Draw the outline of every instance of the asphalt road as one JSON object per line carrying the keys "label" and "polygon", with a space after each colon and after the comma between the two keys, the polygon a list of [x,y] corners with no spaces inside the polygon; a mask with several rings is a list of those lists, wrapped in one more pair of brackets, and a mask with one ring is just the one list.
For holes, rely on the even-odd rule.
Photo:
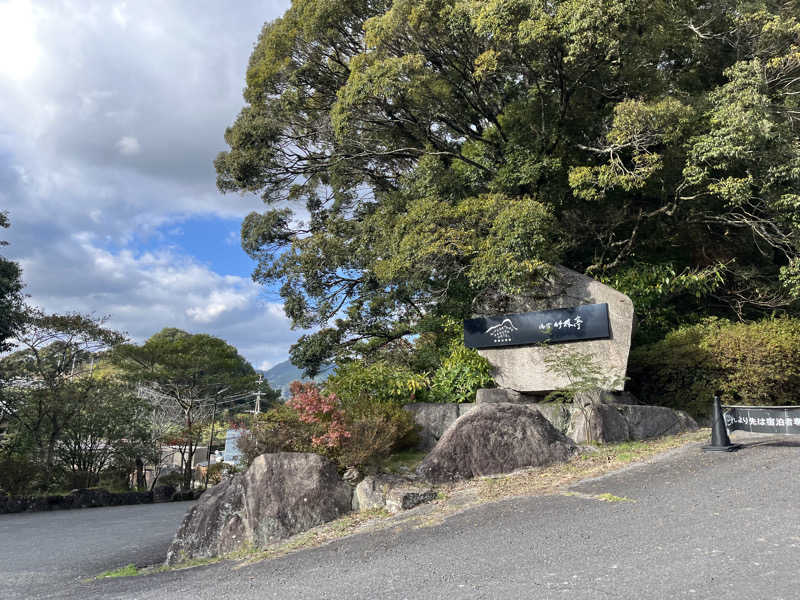
{"label": "asphalt road", "polygon": [[[358,535],[323,547],[244,567],[226,563],[186,570],[129,578],[109,579],[87,583],[63,582],[47,595],[27,597],[158,599],[388,599],[659,599],[704,598],[718,600],[800,598],[800,444],[796,438],[778,438],[759,443],[751,442],[739,453],[703,453],[694,445],[650,463],[573,486],[576,494],[514,499],[470,509],[446,519],[441,525]],[[630,501],[603,502],[595,498],[602,493]]]}
{"label": "asphalt road", "polygon": [[167,549],[182,518],[192,503],[170,503],[0,515],[0,598],[5,600],[44,597],[60,597],[69,589],[76,589],[80,579],[133,563],[140,567],[163,562]]}

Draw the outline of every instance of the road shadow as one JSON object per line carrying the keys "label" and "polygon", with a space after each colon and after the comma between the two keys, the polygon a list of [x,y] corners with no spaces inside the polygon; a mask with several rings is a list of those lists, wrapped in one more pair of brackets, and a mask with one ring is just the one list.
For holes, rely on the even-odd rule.
{"label": "road shadow", "polygon": [[788,440],[770,439],[768,440],[755,440],[751,441],[737,440],[732,443],[737,443],[741,445],[742,449],[752,448],[758,446],[779,447],[796,448],[800,448],[800,440]]}

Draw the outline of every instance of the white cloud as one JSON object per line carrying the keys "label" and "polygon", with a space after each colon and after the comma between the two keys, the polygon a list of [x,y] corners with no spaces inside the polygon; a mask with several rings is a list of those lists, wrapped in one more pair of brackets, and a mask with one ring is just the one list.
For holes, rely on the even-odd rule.
{"label": "white cloud", "polygon": [[[241,94],[248,57],[263,22],[276,17],[288,7],[290,1],[237,3],[237,9],[215,2],[138,0],[134,3],[87,0],[77,3],[66,0],[0,0],[0,207],[10,213],[12,227],[3,234],[11,243],[3,253],[21,264],[31,301],[52,312],[76,311],[111,315],[111,326],[127,332],[138,343],[166,326],[217,335],[235,346],[254,364],[271,364],[283,360],[299,333],[292,331],[280,305],[260,300],[261,289],[248,278],[215,272],[174,244],[181,222],[195,217],[236,219],[261,206],[256,197],[237,194],[222,196],[215,190],[213,157],[224,148],[223,133],[243,105]],[[238,239],[228,247],[237,252]]]}
{"label": "white cloud", "polygon": [[[175,327],[195,333],[207,333],[220,337],[236,347],[252,364],[273,363],[285,359],[290,345],[297,337],[280,305],[261,301],[259,287],[247,278],[219,275],[188,257],[165,251],[136,254],[126,249],[116,253],[93,246],[92,235],[76,234],[71,241],[20,261],[29,290],[36,291],[33,300],[47,311],[58,312],[68,309],[99,315],[110,315],[109,326],[125,332],[139,344],[164,327]],[[52,261],[62,266],[58,280],[52,281]]]}
{"label": "white cloud", "polygon": [[117,141],[116,146],[119,152],[124,156],[132,156],[140,153],[141,149],[140,143],[136,137],[124,136]]}
{"label": "white cloud", "polygon": [[209,323],[214,321],[222,314],[227,312],[245,307],[249,304],[254,294],[243,293],[230,290],[220,290],[216,289],[211,292],[209,296],[203,299],[201,304],[187,309],[186,314],[191,318],[200,323]]}
{"label": "white cloud", "polygon": [[9,0],[0,4],[0,76],[7,77],[14,81],[21,81],[29,79],[35,75],[35,70],[41,58],[42,54],[40,45],[36,38],[36,14],[30,0]]}
{"label": "white cloud", "polygon": [[129,19],[127,12],[127,2],[122,2],[113,6],[111,13],[112,20],[124,29],[127,27]]}

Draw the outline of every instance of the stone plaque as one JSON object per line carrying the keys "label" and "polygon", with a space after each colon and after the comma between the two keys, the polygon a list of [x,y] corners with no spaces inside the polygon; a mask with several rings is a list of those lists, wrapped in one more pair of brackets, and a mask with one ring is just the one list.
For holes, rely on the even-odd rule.
{"label": "stone plaque", "polygon": [[[573,308],[581,305],[606,304],[608,317],[608,337],[604,339],[592,339],[569,343],[570,349],[584,354],[608,375],[609,390],[622,390],[625,384],[619,384],[625,377],[633,327],[634,312],[633,303],[626,295],[583,274],[558,266],[552,278],[527,293],[516,296],[488,293],[476,300],[473,306],[474,318]],[[481,348],[477,351],[492,364],[494,380],[498,386],[526,393],[544,393],[565,387],[570,384],[569,380],[548,370],[543,361],[548,352],[554,351],[554,346],[544,345],[510,345]]]}
{"label": "stone plaque", "polygon": [[610,337],[608,307],[606,303],[526,313],[500,315],[464,320],[464,343],[469,348],[487,348],[507,346],[538,344],[546,342],[553,343],[606,338]]}

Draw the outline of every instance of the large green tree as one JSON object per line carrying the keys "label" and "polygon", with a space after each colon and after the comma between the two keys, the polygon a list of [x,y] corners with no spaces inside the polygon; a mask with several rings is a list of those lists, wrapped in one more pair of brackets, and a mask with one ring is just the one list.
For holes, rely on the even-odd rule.
{"label": "large green tree", "polygon": [[234,348],[221,339],[207,334],[191,334],[175,328],[166,328],[152,336],[142,345],[124,344],[115,348],[114,361],[137,386],[139,394],[149,399],[154,409],[165,417],[164,440],[180,448],[183,460],[183,488],[190,489],[193,472],[193,460],[197,447],[207,441],[202,435],[204,426],[212,419],[215,403],[220,408],[225,405],[220,396],[224,393],[239,400],[241,392],[256,391],[258,380],[254,369]]}
{"label": "large green tree", "polygon": [[85,394],[76,414],[65,424],[56,449],[56,456],[64,470],[71,473],[70,485],[74,487],[89,487],[97,484],[103,472],[113,465],[124,467],[124,473],[132,473],[136,467],[136,461],[147,454],[151,437],[149,413],[152,409],[146,399],[138,397],[127,385],[110,377],[102,377]]}
{"label": "large green tree", "polygon": [[[0,256],[0,351],[6,351],[13,347],[10,339],[18,330],[23,323],[25,314],[22,290],[23,286],[20,267],[17,263]],[[0,211],[0,227],[8,228],[10,224],[6,213]],[[6,246],[8,242],[0,239],[0,246]]]}
{"label": "large green tree", "polygon": [[18,350],[0,360],[0,415],[9,421],[9,430],[4,450],[29,457],[39,469],[42,478],[37,484],[44,488],[53,483],[57,470],[58,451],[67,431],[95,409],[100,395],[109,392],[108,382],[94,373],[97,356],[125,340],[123,335],[106,327],[103,319],[74,313],[64,315],[50,314],[34,309],[28,309],[25,320],[15,333]]}
{"label": "large green tree", "polygon": [[292,348],[292,361],[313,372],[324,359],[336,354],[376,355],[373,351],[435,327],[442,316],[464,316],[475,299],[488,292],[510,293],[533,286],[555,260],[614,283],[632,294],[641,311],[643,331],[656,335],[690,314],[719,313],[747,317],[764,311],[791,310],[800,289],[797,210],[800,193],[800,139],[797,132],[800,96],[800,3],[759,0],[699,3],[688,0],[417,0],[334,2],[327,0],[295,0],[282,18],[265,25],[249,62],[244,109],[225,135],[230,148],[216,159],[219,189],[258,193],[269,207],[244,219],[242,246],[258,263],[253,278],[268,285],[280,282],[286,312],[297,326],[319,328]]}

